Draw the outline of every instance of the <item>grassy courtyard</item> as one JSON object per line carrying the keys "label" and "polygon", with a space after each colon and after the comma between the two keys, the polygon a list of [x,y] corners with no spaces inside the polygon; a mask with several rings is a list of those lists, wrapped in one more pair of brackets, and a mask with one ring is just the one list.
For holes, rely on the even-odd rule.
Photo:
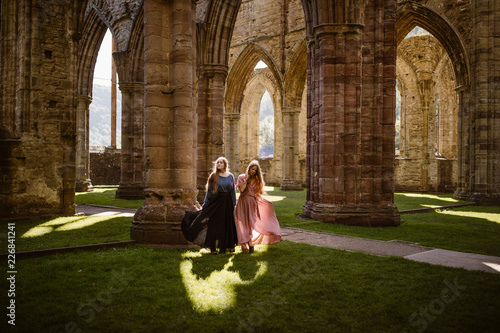
{"label": "grassy courtyard", "polygon": [[[31,259],[18,259],[16,265],[16,327],[8,325],[4,315],[1,332],[164,332],[497,332],[500,325],[500,275],[432,265],[391,257],[381,257],[284,241],[274,246],[258,246],[255,255],[240,253],[212,256],[200,250],[177,250],[139,245],[112,249],[61,254]],[[280,225],[375,239],[412,241],[428,246],[499,256],[500,207],[481,207],[469,206],[420,214],[403,214],[401,226],[394,228],[368,228],[343,226],[296,218],[302,211],[306,192],[282,192],[270,186],[267,198],[273,200]],[[77,216],[16,222],[16,251],[129,240],[130,217],[88,217]],[[423,195],[397,193],[394,201],[400,210],[455,204],[451,195]],[[91,193],[77,194],[77,204],[85,203],[138,208],[142,203],[114,199],[114,189],[101,188]],[[2,278],[1,287],[4,291],[9,289],[7,280]],[[7,232],[2,230],[2,245]]]}

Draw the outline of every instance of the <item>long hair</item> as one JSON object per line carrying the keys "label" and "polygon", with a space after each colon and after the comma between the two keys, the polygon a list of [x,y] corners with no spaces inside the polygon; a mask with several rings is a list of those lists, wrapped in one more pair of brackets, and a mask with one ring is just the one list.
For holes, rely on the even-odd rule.
{"label": "long hair", "polygon": [[249,171],[253,166],[257,166],[257,171],[255,175],[259,187],[257,191],[257,194],[262,195],[264,192],[264,187],[265,185],[259,162],[256,160],[252,160],[249,164],[246,171],[246,175],[247,179],[251,176],[249,176]]}
{"label": "long hair", "polygon": [[219,181],[219,171],[217,168],[217,162],[221,159],[224,163],[224,169],[221,171],[225,172],[225,171],[229,172],[229,168],[228,161],[227,159],[223,157],[219,157],[215,162],[213,162],[212,172],[208,178],[206,186],[206,191],[210,190],[212,193],[216,193],[218,189]]}

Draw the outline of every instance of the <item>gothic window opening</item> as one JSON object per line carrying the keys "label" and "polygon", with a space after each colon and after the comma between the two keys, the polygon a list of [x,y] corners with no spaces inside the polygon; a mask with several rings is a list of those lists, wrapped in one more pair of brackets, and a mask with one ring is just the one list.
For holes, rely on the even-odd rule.
{"label": "gothic window opening", "polygon": [[[91,151],[102,151],[106,147],[121,148],[121,93],[117,88],[118,76],[113,68],[112,51],[113,53],[113,38],[109,28],[104,37],[99,50],[94,70],[92,97],[92,101],[90,105],[89,126],[89,143]],[[112,123],[115,122],[114,129]],[[115,92],[113,97],[113,91]]]}
{"label": "gothic window opening", "polygon": [[267,89],[261,99],[259,113],[259,157],[266,158],[273,157],[274,153],[274,109],[271,97]]}
{"label": "gothic window opening", "polygon": [[260,61],[259,61],[254,68],[255,69],[267,68],[268,66],[264,63],[266,62]]}

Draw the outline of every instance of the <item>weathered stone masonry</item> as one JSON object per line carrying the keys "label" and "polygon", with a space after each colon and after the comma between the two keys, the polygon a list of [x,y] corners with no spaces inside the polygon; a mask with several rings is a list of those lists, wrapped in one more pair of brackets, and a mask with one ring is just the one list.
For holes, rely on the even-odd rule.
{"label": "weathered stone masonry", "polygon": [[[270,177],[285,189],[295,189],[302,181],[301,158],[305,158],[307,197],[303,214],[322,221],[370,226],[397,225],[400,217],[393,203],[395,184],[394,117],[397,49],[406,34],[418,25],[432,33],[450,59],[439,63],[432,77],[416,73],[413,90],[421,113],[409,110],[406,121],[413,117],[422,127],[422,147],[411,147],[412,142],[406,143],[406,152],[425,162],[420,168],[419,189],[437,190],[455,180],[440,179],[445,173],[440,156],[432,157],[435,147],[447,159],[453,159],[454,144],[444,126],[422,126],[432,119],[431,113],[437,102],[444,123],[458,122],[456,150],[456,197],[482,204],[500,204],[500,118],[498,114],[500,43],[497,29],[500,13],[497,0],[347,1],[291,0],[269,1],[209,0],[53,1],[1,1],[0,62],[1,75],[0,148],[0,219],[44,216],[74,214],[75,188],[89,186],[88,107],[92,97],[93,70],[99,46],[107,28],[111,29],[117,48],[115,55],[124,101],[123,139],[129,143],[123,149],[120,194],[146,195],[146,202],[135,217],[131,230],[132,237],[142,242],[184,243],[178,226],[184,211],[198,207],[196,196],[204,184],[212,159],[223,152],[238,172],[240,127],[244,125],[242,108],[245,91],[250,78],[275,94],[278,152],[266,167]],[[253,14],[269,8],[280,20],[238,18],[241,9]],[[307,110],[306,152],[303,156],[299,125],[303,111]],[[258,77],[252,70],[259,60],[266,62],[269,71]],[[456,92],[456,111],[438,103],[453,104],[451,88]],[[455,80],[443,80],[452,67]],[[235,22],[253,24],[238,26]]]}

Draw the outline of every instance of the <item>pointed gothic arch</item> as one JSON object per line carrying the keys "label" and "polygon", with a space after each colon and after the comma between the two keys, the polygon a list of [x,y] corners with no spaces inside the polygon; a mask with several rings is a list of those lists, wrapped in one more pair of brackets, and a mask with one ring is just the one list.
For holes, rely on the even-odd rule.
{"label": "pointed gothic arch", "polygon": [[396,17],[397,41],[398,45],[411,30],[417,26],[419,26],[430,32],[443,46],[450,57],[454,66],[455,74],[458,86],[470,85],[470,75],[469,58],[463,42],[459,35],[452,26],[448,23],[446,19],[425,5],[414,2],[407,2],[398,6]]}
{"label": "pointed gothic arch", "polygon": [[271,75],[270,79],[277,88],[278,94],[282,95],[282,77],[279,70],[272,57],[266,50],[254,43],[250,43],[241,53],[238,57],[228,76],[226,89],[225,108],[225,113],[238,114],[241,106],[241,97],[246,87],[246,85],[258,61],[261,60],[268,66]]}

